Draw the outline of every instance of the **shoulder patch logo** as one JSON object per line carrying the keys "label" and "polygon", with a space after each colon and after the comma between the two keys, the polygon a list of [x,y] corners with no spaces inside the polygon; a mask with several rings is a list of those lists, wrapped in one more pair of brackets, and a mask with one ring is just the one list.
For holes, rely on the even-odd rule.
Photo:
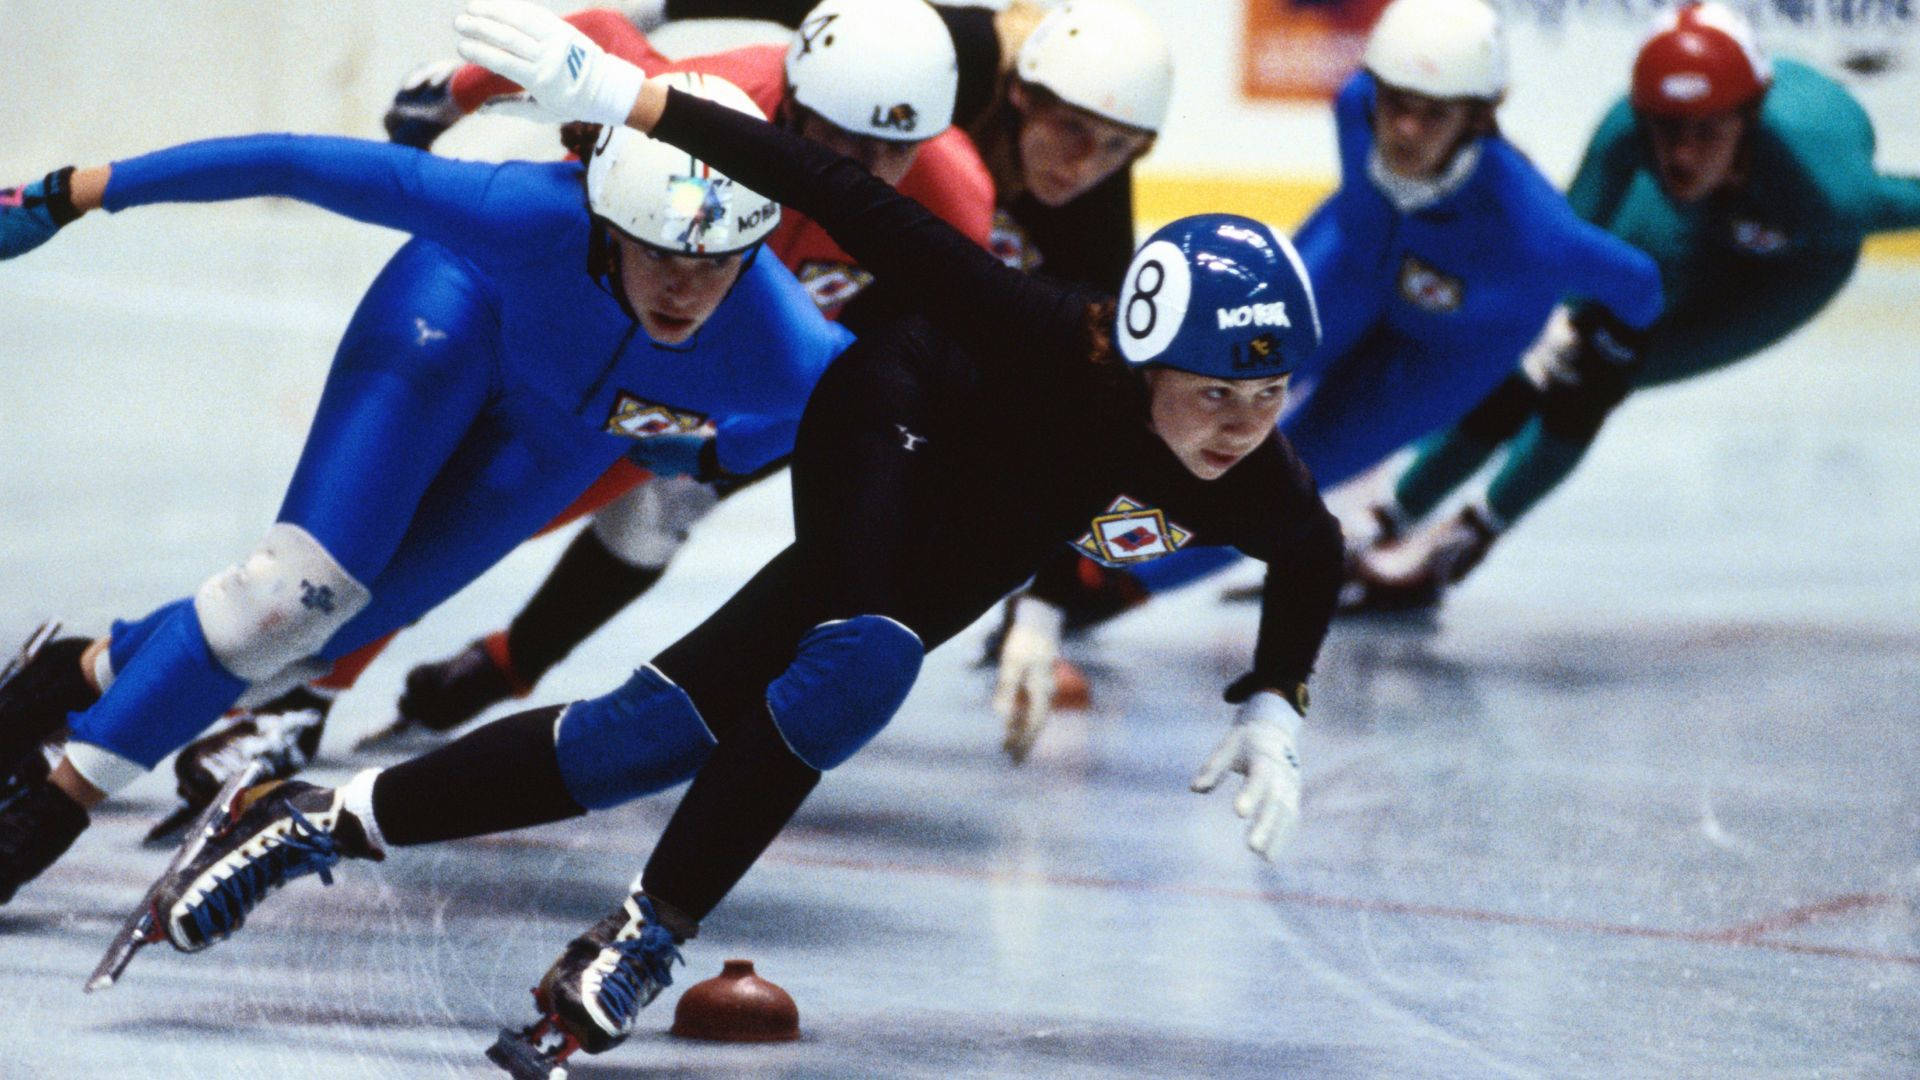
{"label": "shoulder patch logo", "polygon": [[1007,265],[1015,270],[1030,271],[1042,263],[1042,253],[1033,244],[1020,224],[1003,209],[995,208],[990,234],[989,251]]}
{"label": "shoulder patch logo", "polygon": [[644,400],[626,391],[621,391],[616,397],[605,426],[606,433],[637,439],[643,439],[658,435],[684,433],[698,430],[708,421],[704,415],[675,409],[668,406]]}
{"label": "shoulder patch logo", "polygon": [[1464,302],[1464,282],[1429,265],[1410,254],[1404,257],[1399,274],[1399,288],[1403,298],[1420,309],[1437,314],[1445,314],[1458,311]]}
{"label": "shoulder patch logo", "polygon": [[1090,531],[1072,543],[1078,551],[1105,565],[1118,566],[1154,559],[1171,553],[1186,545],[1192,538],[1192,532],[1166,520],[1164,512],[1123,495],[1113,500],[1106,513],[1093,518]]}

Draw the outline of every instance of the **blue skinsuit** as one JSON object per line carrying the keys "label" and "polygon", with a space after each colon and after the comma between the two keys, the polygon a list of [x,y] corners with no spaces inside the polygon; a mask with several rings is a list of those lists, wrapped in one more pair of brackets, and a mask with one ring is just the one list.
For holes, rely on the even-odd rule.
{"label": "blue skinsuit", "polygon": [[[670,410],[686,423],[715,418],[721,466],[744,474],[790,452],[794,429],[815,381],[852,335],[824,318],[788,271],[773,258],[757,258],[697,335],[681,347],[655,344],[587,265],[591,231],[578,164],[456,162],[391,144],[325,137],[257,136],[192,144],[115,164],[104,202],[109,211],[150,203],[288,195],[353,218],[415,234],[388,263],[361,302],[339,347],[308,439],[277,520],[304,527],[373,596],[370,604],[331,638],[317,656],[330,661],[414,620],[472,580],[568,506],[649,428],[632,420]],[[114,628],[111,660],[117,678],[98,704],[72,717],[73,737],[150,768],[228,708],[246,687],[211,657],[190,599]],[[622,416],[632,434],[613,433]]]}
{"label": "blue skinsuit", "polygon": [[[1324,491],[1359,475],[1403,446],[1457,421],[1515,369],[1557,303],[1569,295],[1592,298],[1632,327],[1645,328],[1660,314],[1662,299],[1658,268],[1649,256],[1576,215],[1564,198],[1517,149],[1498,134],[1481,139],[1479,164],[1457,190],[1410,214],[1398,211],[1368,176],[1375,80],[1364,71],[1350,79],[1334,104],[1342,184],[1304,223],[1294,239],[1314,285],[1323,331],[1322,346],[1294,379],[1315,384],[1301,405],[1279,425]],[[1136,574],[1151,589],[1173,588],[1232,563],[1237,552],[1201,548],[1153,562]]]}

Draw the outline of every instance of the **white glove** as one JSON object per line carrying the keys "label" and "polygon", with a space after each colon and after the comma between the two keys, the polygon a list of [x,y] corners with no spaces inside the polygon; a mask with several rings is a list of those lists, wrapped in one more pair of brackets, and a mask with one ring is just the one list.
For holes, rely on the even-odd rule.
{"label": "white glove", "polygon": [[1297,822],[1300,796],[1300,765],[1295,743],[1302,718],[1276,692],[1257,692],[1241,706],[1232,728],[1190,783],[1196,793],[1210,793],[1228,772],[1239,772],[1247,778],[1233,805],[1236,815],[1250,820],[1246,843],[1255,852],[1269,859]]}
{"label": "white glove", "polygon": [[1578,384],[1574,360],[1580,349],[1580,336],[1572,325],[1568,308],[1562,305],[1555,308],[1537,340],[1522,357],[1521,366],[1526,376],[1537,388],[1545,389],[1551,380]]}
{"label": "white glove", "polygon": [[560,16],[525,0],[470,0],[466,10],[454,20],[461,38],[456,49],[462,57],[521,85],[542,109],[560,121],[583,121],[613,126],[625,124],[645,77],[638,67],[609,54]]}
{"label": "white glove", "polygon": [[1006,723],[1002,748],[1017,765],[1025,759],[1049,716],[1054,688],[1054,669],[1064,617],[1062,609],[1023,593],[1013,598],[1011,616],[1000,654],[997,679],[992,703],[994,711]]}

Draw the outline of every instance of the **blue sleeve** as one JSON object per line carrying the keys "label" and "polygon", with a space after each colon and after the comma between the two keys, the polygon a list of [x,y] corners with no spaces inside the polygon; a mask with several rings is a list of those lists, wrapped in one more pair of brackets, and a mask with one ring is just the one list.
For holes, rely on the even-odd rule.
{"label": "blue sleeve", "polygon": [[1309,360],[1297,370],[1300,378],[1316,376],[1349,352],[1378,318],[1381,294],[1375,270],[1383,248],[1362,234],[1358,222],[1342,214],[1343,193],[1337,192],[1311,214],[1293,238],[1314,289],[1322,325],[1322,341]]}
{"label": "blue sleeve", "polygon": [[1528,239],[1539,266],[1559,266],[1565,276],[1560,288],[1566,293],[1599,303],[1620,320],[1639,330],[1651,325],[1664,307],[1659,268],[1651,256],[1576,214],[1565,198],[1514,149],[1503,141],[1489,140],[1490,160],[1497,160],[1502,171],[1503,204],[1513,207],[1515,234]]}
{"label": "blue sleeve", "polygon": [[1367,182],[1366,166],[1372,145],[1371,116],[1376,90],[1374,78],[1363,69],[1350,78],[1335,99],[1334,111],[1343,185]]}
{"label": "blue sleeve", "polygon": [[102,204],[110,211],[157,202],[210,202],[261,196],[288,196],[362,222],[385,226],[427,238],[481,261],[518,263],[546,250],[586,216],[578,165],[495,164],[452,160],[395,144],[348,138],[281,134],[248,136],[195,142],[114,163]]}
{"label": "blue sleeve", "polygon": [[716,422],[715,447],[720,467],[728,474],[738,476],[751,474],[792,453],[799,422],[796,418],[749,415],[730,415]]}

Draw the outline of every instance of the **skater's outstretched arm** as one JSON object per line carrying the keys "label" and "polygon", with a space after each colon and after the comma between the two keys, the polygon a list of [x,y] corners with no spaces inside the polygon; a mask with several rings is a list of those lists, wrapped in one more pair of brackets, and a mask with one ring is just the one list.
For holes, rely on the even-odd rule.
{"label": "skater's outstretched arm", "polygon": [[278,134],[199,141],[106,165],[58,171],[39,183],[0,193],[0,257],[12,257],[43,243],[61,226],[94,209],[117,210],[158,202],[212,202],[262,196],[290,196],[357,220],[423,236],[485,262],[518,263],[543,255],[569,231],[561,226],[586,213],[578,166],[511,163],[500,165],[444,159],[407,147],[359,139]]}

